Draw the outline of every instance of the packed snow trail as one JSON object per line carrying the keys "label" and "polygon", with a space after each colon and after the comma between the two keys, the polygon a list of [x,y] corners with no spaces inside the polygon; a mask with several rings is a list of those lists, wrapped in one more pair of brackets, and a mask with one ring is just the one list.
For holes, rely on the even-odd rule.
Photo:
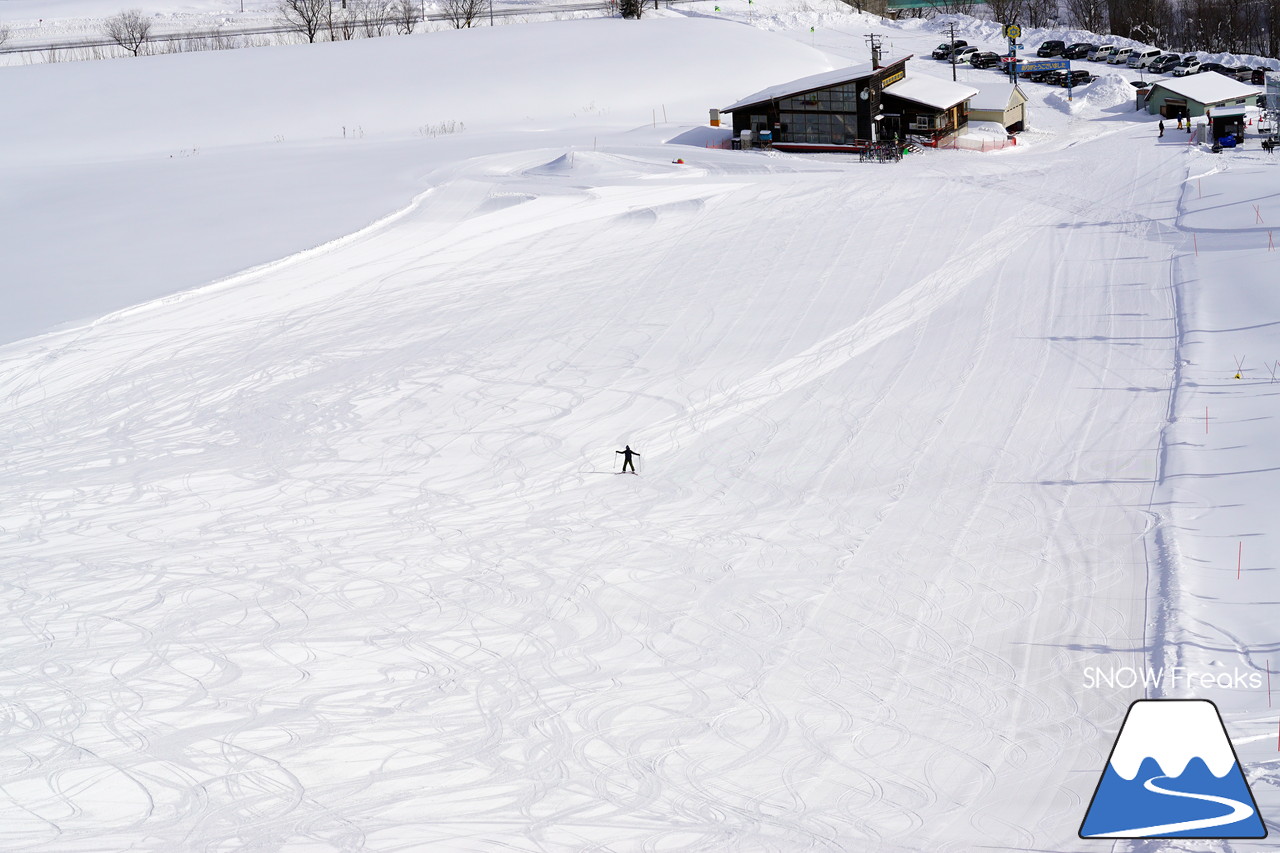
{"label": "packed snow trail", "polygon": [[[668,149],[543,150],[480,158],[448,174],[405,215],[322,253],[0,351],[5,643],[5,754],[18,755],[0,799],[0,845],[8,850],[150,849],[749,850],[1091,849],[1074,834],[1108,743],[1091,721],[1119,719],[1126,697],[1080,690],[1080,667],[1100,656],[1141,664],[1145,585],[1142,532],[1170,375],[1169,233],[1181,159],[1134,129],[1017,162],[963,155],[929,155],[890,169],[692,149],[676,167]],[[625,442],[645,456],[645,477],[599,477]]]}

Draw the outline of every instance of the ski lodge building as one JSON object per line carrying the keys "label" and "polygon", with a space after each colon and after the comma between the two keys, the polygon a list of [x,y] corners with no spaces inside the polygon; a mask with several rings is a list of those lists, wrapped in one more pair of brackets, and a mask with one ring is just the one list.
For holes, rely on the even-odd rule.
{"label": "ski lodge building", "polygon": [[1246,84],[1216,72],[1204,72],[1180,78],[1162,79],[1150,86],[1145,97],[1146,108],[1150,114],[1159,114],[1166,118],[1203,116],[1205,112],[1218,107],[1256,105],[1261,91],[1258,87]]}
{"label": "ski lodge building", "polygon": [[909,56],[882,64],[866,63],[802,78],[757,92],[720,111],[732,114],[734,137],[741,137],[743,131],[751,131],[753,136],[769,130],[773,147],[788,151],[858,151],[873,143],[917,137],[932,146],[961,130],[969,120],[968,100],[979,91],[968,85],[922,75],[907,78],[906,67]]}

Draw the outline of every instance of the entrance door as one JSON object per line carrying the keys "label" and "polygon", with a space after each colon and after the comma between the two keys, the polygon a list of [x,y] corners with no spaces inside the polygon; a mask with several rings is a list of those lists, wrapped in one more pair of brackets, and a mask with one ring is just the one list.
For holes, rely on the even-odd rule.
{"label": "entrance door", "polygon": [[881,124],[881,129],[882,139],[886,141],[893,140],[899,140],[905,139],[902,124],[902,116],[899,114],[884,114]]}

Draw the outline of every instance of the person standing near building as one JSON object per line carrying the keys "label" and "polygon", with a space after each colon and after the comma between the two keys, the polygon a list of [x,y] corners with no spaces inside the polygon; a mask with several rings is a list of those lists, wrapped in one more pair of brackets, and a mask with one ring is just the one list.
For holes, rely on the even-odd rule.
{"label": "person standing near building", "polygon": [[623,464],[621,473],[625,473],[629,469],[631,473],[637,474],[632,457],[639,457],[640,455],[632,450],[627,444],[624,450],[620,451],[615,451],[615,454],[620,454],[624,456]]}
{"label": "person standing near building", "polygon": [[1162,118],[1158,124],[1159,134],[1158,138],[1162,138],[1164,134],[1164,124]]}

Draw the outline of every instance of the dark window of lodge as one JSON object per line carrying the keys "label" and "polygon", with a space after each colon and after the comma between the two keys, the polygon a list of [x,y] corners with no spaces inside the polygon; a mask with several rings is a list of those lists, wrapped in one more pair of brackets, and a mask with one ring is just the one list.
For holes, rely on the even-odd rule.
{"label": "dark window of lodge", "polygon": [[855,142],[857,138],[856,116],[852,114],[805,112],[782,112],[781,121],[785,129],[785,140],[789,142],[815,144],[842,144]]}
{"label": "dark window of lodge", "polygon": [[858,100],[856,86],[851,83],[807,93],[781,100],[779,106],[781,110],[788,111],[856,112]]}
{"label": "dark window of lodge", "polygon": [[858,90],[856,84],[850,83],[786,98],[779,101],[780,120],[784,128],[784,139],[789,142],[814,144],[853,143],[857,138],[857,120]]}

